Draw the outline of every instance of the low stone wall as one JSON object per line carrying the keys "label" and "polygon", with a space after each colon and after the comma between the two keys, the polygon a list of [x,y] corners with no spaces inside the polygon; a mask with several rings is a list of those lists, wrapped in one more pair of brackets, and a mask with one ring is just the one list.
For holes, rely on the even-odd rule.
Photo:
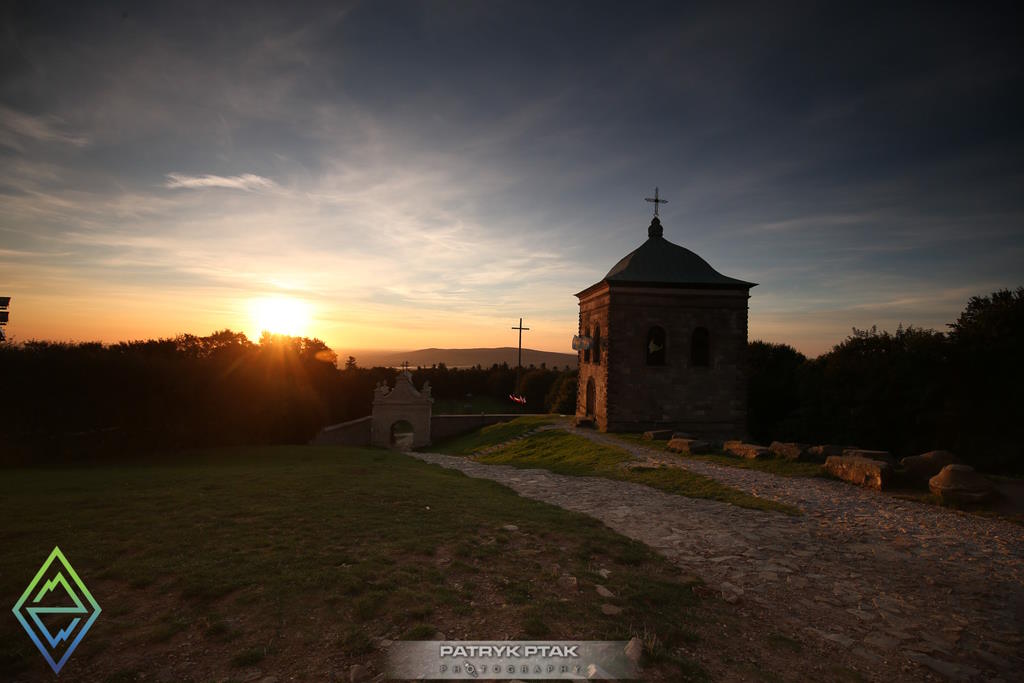
{"label": "low stone wall", "polygon": [[466,433],[487,426],[512,420],[523,415],[517,414],[462,414],[460,415],[434,415],[431,419],[431,441],[436,443],[444,439]]}
{"label": "low stone wall", "polygon": [[[523,415],[519,414],[461,414],[459,415],[435,415],[431,417],[430,437],[433,443],[487,426],[512,420]],[[358,419],[325,427],[310,443],[314,445],[370,446],[373,416],[367,416]]]}
{"label": "low stone wall", "polygon": [[310,442],[314,445],[370,446],[371,440],[372,415],[357,419],[329,426],[325,428]]}

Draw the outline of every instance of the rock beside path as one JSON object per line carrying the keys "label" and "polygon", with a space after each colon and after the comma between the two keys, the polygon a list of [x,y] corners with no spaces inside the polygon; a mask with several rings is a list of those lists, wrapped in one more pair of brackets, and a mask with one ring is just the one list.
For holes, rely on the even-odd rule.
{"label": "rock beside path", "polygon": [[579,588],[578,580],[575,576],[564,574],[557,579],[558,584],[566,593],[577,593]]}
{"label": "rock beside path", "polygon": [[884,490],[890,485],[892,478],[892,468],[887,462],[856,456],[844,456],[829,456],[825,463],[825,469],[831,474],[843,480],[862,486],[879,490]]}
{"label": "rock beside path", "polygon": [[747,459],[757,459],[770,457],[771,453],[768,448],[755,444],[751,444],[736,440],[731,441],[726,441],[723,445],[723,449],[728,453]]}
{"label": "rock beside path", "polygon": [[638,637],[634,636],[630,640],[624,649],[624,653],[627,657],[634,665],[639,666],[642,660],[644,650],[642,641]]}
{"label": "rock beside path", "polygon": [[895,465],[895,460],[888,451],[850,448],[843,450],[842,456],[859,457],[885,462],[891,465]]}
{"label": "rock beside path", "polygon": [[710,453],[715,450],[715,444],[709,441],[697,439],[675,437],[667,443],[667,448],[671,451],[684,454],[701,454]]}
{"label": "rock beside path", "polygon": [[654,440],[667,441],[673,439],[674,430],[665,429],[663,430],[651,430],[643,433],[642,439],[646,440]]}
{"label": "rock beside path", "polygon": [[832,444],[825,444],[813,446],[808,449],[808,458],[815,462],[824,462],[829,456],[841,456],[846,447]]}
{"label": "rock beside path", "polygon": [[806,444],[791,442],[784,442],[774,441],[770,444],[769,449],[774,456],[788,460],[799,461],[808,460],[810,455],[809,446]]}
{"label": "rock beside path", "polygon": [[929,489],[944,500],[952,502],[969,503],[983,502],[992,498],[995,493],[995,487],[991,481],[979,474],[971,466],[959,464],[951,464],[944,466],[940,473],[929,481]]}
{"label": "rock beside path", "polygon": [[906,471],[907,477],[919,483],[927,484],[931,478],[939,474],[946,465],[959,464],[958,458],[951,452],[943,450],[933,450],[919,455],[906,457],[900,460],[900,464]]}

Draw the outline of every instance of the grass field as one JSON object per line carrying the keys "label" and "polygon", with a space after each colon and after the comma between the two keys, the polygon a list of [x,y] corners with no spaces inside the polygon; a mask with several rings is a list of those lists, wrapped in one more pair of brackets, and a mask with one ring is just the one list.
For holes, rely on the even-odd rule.
{"label": "grass field", "polygon": [[556,415],[544,416],[525,416],[516,418],[508,422],[494,424],[430,447],[425,450],[456,455],[470,455],[482,449],[504,443],[529,432],[540,426],[562,422],[568,423],[568,418],[562,418]]}
{"label": "grass field", "polygon": [[[390,451],[313,447],[270,447],[199,452],[144,464],[87,468],[6,469],[0,474],[0,596],[11,606],[54,546],[58,544],[104,610],[59,677],[63,681],[250,681],[257,671],[286,680],[347,680],[348,668],[357,662],[382,671],[384,639],[429,639],[441,632],[451,639],[559,638],[623,639],[640,634],[657,656],[646,675],[665,680],[702,679],[705,674],[684,651],[730,649],[742,625],[718,600],[697,597],[699,586],[645,546],[618,535],[592,519],[520,497],[493,482],[473,479]],[[4,680],[53,680],[53,674],[13,618],[0,619],[0,677]],[[600,607],[607,601],[624,609],[617,617],[603,616]],[[578,591],[559,585],[562,573],[578,577]],[[600,598],[596,583],[605,584],[617,597]],[[602,568],[612,571],[606,580],[596,573]]]}
{"label": "grass field", "polygon": [[[798,515],[800,510],[792,506],[753,496],[701,475],[677,468],[630,470],[622,466],[633,458],[625,450],[595,443],[583,437],[560,430],[549,430],[533,434],[528,438],[508,444],[505,448],[476,457],[481,462],[527,468],[544,468],[560,474],[580,476],[596,476],[644,484],[667,492],[690,497],[713,499],[752,509],[769,510]],[[543,424],[543,420],[521,418],[512,422],[492,426],[431,449],[440,452],[459,455],[468,455],[482,448],[499,444]]]}
{"label": "grass field", "polygon": [[[676,453],[678,457],[705,461],[725,466],[762,471],[788,477],[828,477],[821,463],[791,461],[781,458],[747,459],[723,453],[694,455]],[[644,440],[640,434],[612,434],[615,438],[619,438],[626,442],[668,452],[668,441]]]}

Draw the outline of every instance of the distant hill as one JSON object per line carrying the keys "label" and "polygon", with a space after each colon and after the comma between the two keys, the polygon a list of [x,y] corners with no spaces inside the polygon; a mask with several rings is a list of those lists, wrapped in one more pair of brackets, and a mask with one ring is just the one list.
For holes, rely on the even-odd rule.
{"label": "distant hill", "polygon": [[[432,348],[409,351],[381,351],[364,349],[360,350],[338,351],[339,366],[343,366],[346,358],[350,355],[355,357],[359,367],[397,367],[407,361],[411,367],[428,367],[442,362],[449,367],[472,367],[478,364],[486,368],[495,364],[508,363],[510,367],[514,367],[517,361],[517,349],[513,347],[495,348],[449,349]],[[523,366],[546,364],[548,368],[576,367],[577,355],[537,350],[524,348],[522,352]]]}

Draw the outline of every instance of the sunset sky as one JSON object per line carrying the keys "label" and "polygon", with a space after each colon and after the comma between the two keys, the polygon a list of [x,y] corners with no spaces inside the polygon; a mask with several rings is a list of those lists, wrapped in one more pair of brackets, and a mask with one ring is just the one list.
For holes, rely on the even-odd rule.
{"label": "sunset sky", "polygon": [[757,283],[750,304],[750,337],[790,344],[812,356],[826,350],[856,327],[914,325],[945,329],[971,296],[1024,284],[1024,60],[1013,18],[952,8],[866,9],[858,2],[823,14],[812,5],[528,2],[387,2],[354,3],[175,3],[162,6],[26,3],[0,10],[0,295],[13,296],[8,333],[16,339],[123,340],[238,328],[255,337],[263,325],[321,338],[335,349],[514,346],[519,316],[530,328],[523,345],[566,353],[577,326],[575,293],[587,287],[645,239],[654,185],[670,202],[661,209],[666,238],[692,249],[725,274]]}

